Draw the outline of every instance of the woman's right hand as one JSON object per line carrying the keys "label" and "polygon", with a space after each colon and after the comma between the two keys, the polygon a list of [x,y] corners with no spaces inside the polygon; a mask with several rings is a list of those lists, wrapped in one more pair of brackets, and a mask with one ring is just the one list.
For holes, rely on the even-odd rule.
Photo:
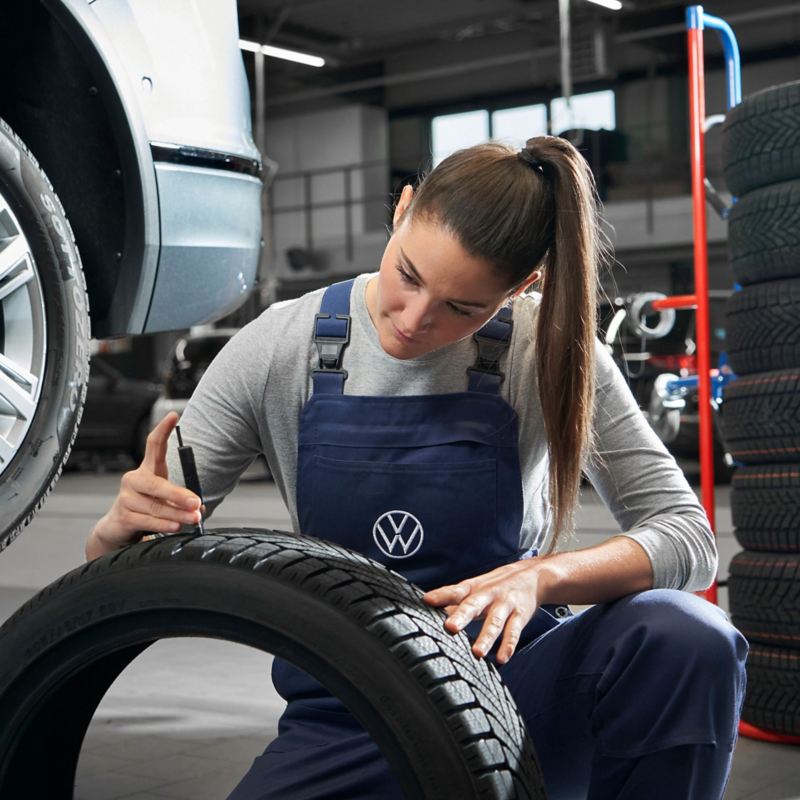
{"label": "woman's right hand", "polygon": [[190,490],[169,482],[166,459],[168,438],[179,420],[178,414],[173,411],[168,413],[148,435],[143,461],[138,468],[127,472],[122,476],[119,492],[110,509],[97,523],[88,536],[85,549],[87,561],[140,540],[148,532],[177,532],[184,523],[190,525],[199,522],[201,513],[200,498]]}

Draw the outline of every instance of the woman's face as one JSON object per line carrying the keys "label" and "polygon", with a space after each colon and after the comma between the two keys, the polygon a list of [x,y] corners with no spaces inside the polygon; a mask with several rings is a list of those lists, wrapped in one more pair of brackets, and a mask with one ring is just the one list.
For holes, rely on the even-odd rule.
{"label": "woman's face", "polygon": [[483,326],[497,311],[509,295],[508,287],[503,285],[486,261],[469,255],[455,238],[440,226],[423,221],[405,218],[397,225],[383,255],[378,277],[370,282],[367,291],[367,306],[385,352],[399,359],[405,359],[421,356],[471,335]]}

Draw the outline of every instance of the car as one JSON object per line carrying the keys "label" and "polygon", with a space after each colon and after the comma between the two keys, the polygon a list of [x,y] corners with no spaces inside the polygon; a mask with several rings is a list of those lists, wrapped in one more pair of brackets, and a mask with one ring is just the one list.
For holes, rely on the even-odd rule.
{"label": "car", "polygon": [[72,450],[70,462],[75,461],[80,454],[122,452],[137,464],[141,463],[149,430],[151,410],[162,389],[159,383],[128,377],[100,357],[94,356],[91,361],[89,383],[82,420]]}
{"label": "car", "polygon": [[5,4],[1,32],[0,72],[5,90],[0,95],[0,504],[0,550],[22,530],[56,481],[75,439],[90,380],[90,340],[181,330],[222,319],[245,301],[255,285],[261,246],[261,157],[252,139],[249,92],[239,42],[236,0],[199,4],[184,0],[161,3],[42,0]]}

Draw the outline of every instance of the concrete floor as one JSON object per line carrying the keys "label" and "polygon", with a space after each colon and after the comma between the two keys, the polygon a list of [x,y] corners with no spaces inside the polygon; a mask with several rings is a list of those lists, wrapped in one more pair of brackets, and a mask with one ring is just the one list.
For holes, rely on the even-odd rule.
{"label": "concrete floor", "polygon": [[[151,647],[124,672],[107,693],[92,722],[81,754],[74,800],[220,800],[226,796],[275,734],[282,702],[269,683],[270,656],[243,646],[207,639],[189,638],[160,641]],[[29,597],[83,560],[83,543],[90,526],[106,511],[118,487],[122,465],[115,471],[76,471],[65,473],[33,522],[0,557],[0,623]],[[740,739],[725,800],[800,800],[800,748]],[[255,472],[247,476],[216,512],[210,526],[245,525],[289,529],[288,518],[277,490]],[[613,529],[613,519],[592,490],[585,490],[578,519],[578,547],[597,543]],[[733,538],[727,486],[717,490],[717,520],[722,579],[732,555],[740,549]],[[726,590],[720,589],[720,606],[727,608]]]}

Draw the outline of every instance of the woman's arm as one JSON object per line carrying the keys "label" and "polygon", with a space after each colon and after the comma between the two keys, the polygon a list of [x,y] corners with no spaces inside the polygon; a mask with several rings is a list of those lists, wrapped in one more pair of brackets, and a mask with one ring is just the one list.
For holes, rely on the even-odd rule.
{"label": "woman's arm", "polygon": [[538,569],[546,576],[543,581],[545,586],[539,603],[554,604],[574,604],[583,605],[608,602],[629,594],[653,588],[653,573],[651,561],[644,549],[634,540],[623,536],[615,536],[595,546],[583,549],[546,556],[530,561],[538,561]]}
{"label": "woman's arm", "polygon": [[705,589],[715,579],[718,563],[716,544],[704,511],[683,473],[644,417],[618,368],[599,342],[596,348],[597,368],[597,389],[594,420],[596,447],[588,462],[586,472],[595,490],[611,512],[624,535],[634,540],[644,549],[653,566],[653,587],[695,591]]}

